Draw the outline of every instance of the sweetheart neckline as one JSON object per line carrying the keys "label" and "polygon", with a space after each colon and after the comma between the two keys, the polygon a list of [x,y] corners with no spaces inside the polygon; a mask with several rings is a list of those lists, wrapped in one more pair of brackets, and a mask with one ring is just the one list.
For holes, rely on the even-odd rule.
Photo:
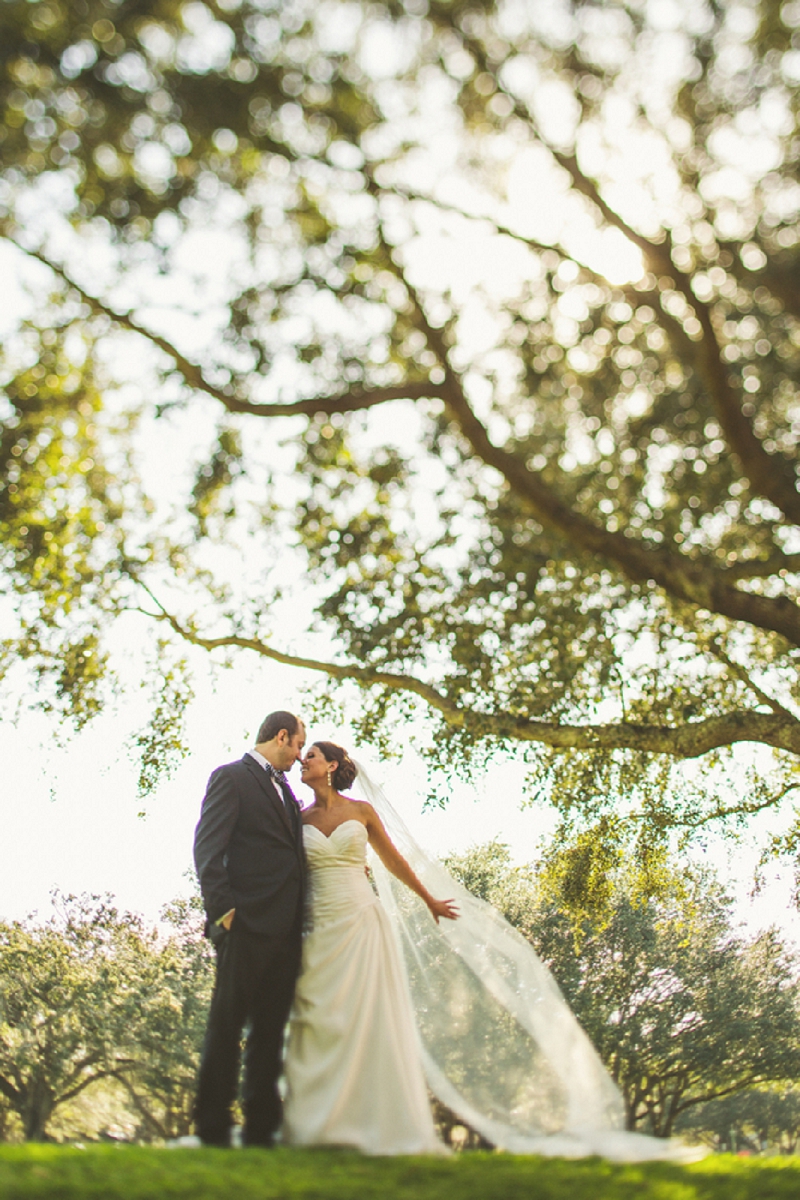
{"label": "sweetheart neckline", "polygon": [[334,834],[345,825],[353,823],[361,826],[366,829],[364,823],[355,818],[349,818],[335,826],[329,835],[324,833],[321,829],[309,822],[303,824],[304,829],[308,828],[315,829],[326,841],[330,841]]}

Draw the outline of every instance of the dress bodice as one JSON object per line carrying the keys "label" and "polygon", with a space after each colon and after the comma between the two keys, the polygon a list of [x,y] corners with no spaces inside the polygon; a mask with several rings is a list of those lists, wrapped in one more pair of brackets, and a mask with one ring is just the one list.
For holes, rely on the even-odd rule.
{"label": "dress bodice", "polygon": [[328,837],[315,826],[310,824],[303,825],[303,833],[308,865],[312,871],[334,867],[352,866],[364,868],[367,838],[367,828],[357,819],[349,819],[337,826]]}
{"label": "dress bodice", "polygon": [[338,920],[365,907],[377,904],[377,898],[365,874],[367,828],[355,818],[340,823],[328,837],[314,826],[307,823],[302,829],[310,877],[310,922],[315,926],[330,920]]}

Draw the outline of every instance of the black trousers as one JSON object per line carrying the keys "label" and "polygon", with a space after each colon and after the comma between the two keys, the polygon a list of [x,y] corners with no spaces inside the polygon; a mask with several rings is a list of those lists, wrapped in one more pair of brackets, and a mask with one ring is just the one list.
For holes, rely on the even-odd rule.
{"label": "black trousers", "polygon": [[282,1105],[277,1086],[282,1067],[283,1036],[300,964],[301,943],[300,932],[280,939],[247,931],[235,919],[230,930],[215,938],[217,955],[216,974],[199,1074],[195,1111],[196,1130],[205,1143],[229,1145],[232,1107],[238,1088],[242,1032],[247,1025],[243,1095],[244,1125],[243,1142],[250,1145],[269,1145],[281,1122]]}

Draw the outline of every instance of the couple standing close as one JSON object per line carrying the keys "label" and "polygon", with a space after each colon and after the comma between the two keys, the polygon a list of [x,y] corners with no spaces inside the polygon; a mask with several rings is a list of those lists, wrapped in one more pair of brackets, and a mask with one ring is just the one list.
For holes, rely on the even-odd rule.
{"label": "couple standing close", "polygon": [[[270,1147],[281,1133],[285,1142],[303,1145],[344,1144],[372,1154],[409,1154],[442,1151],[431,1116],[406,979],[391,927],[365,872],[367,842],[386,868],[424,901],[435,920],[458,916],[453,902],[434,899],[393,844],[372,804],[343,797],[358,772],[345,750],[330,742],[316,742],[303,757],[305,730],[301,720],[289,712],[270,713],[260,728],[255,749],[211,774],[195,836],[195,862],[207,915],[206,931],[217,951],[216,977],[200,1067],[195,1115],[198,1132],[204,1144],[229,1146],[233,1105],[238,1089],[241,1036],[247,1026],[243,1096],[243,1144]],[[301,760],[301,780],[314,792],[314,802],[302,812],[283,774]],[[292,1010],[286,1065],[287,1098],[284,1112],[277,1083],[282,1070],[284,1028]],[[302,941],[307,904],[311,930]]]}

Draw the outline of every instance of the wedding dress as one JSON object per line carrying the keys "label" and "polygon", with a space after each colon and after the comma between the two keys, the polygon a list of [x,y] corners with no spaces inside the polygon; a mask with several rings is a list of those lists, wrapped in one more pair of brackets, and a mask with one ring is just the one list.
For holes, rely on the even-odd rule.
{"label": "wedding dress", "polygon": [[498,1148],[517,1153],[578,1157],[597,1154],[618,1161],[695,1161],[708,1151],[624,1130],[623,1097],[550,974],[529,943],[493,908],[475,897],[420,848],[385,795],[359,763],[355,789],[376,808],[394,844],[432,895],[457,901],[460,919],[435,923],[424,903],[372,856],[377,897],[364,874],[367,831],[356,819],[343,822],[328,838],[312,825],[303,826],[310,873],[312,931],[306,936],[286,1059],[287,1097],[284,1113],[284,1139],[295,1144],[344,1144],[375,1155],[444,1152],[435,1134],[424,1082],[447,1108]]}
{"label": "wedding dress", "polygon": [[363,766],[359,763],[355,789],[377,810],[391,839],[428,891],[439,898],[454,898],[460,910],[459,920],[434,923],[425,905],[375,858],[372,865],[379,895],[402,950],[427,1082],[435,1097],[497,1148],[516,1153],[575,1157],[598,1155],[617,1161],[669,1160],[675,1162],[695,1161],[709,1153],[704,1148],[627,1131],[624,1127],[624,1103],[621,1093],[564,998],[554,978],[526,939],[489,905],[472,895],[417,844],[394,807]]}
{"label": "wedding dress", "polygon": [[334,829],[329,838],[313,825],[305,825],[303,833],[310,875],[310,911],[312,927],[304,940],[302,968],[295,995],[286,1060],[287,1095],[284,1110],[284,1140],[295,1145],[345,1145],[373,1155],[444,1153],[433,1124],[407,983],[399,949],[386,912],[365,875],[367,831],[358,820],[349,819]]}

